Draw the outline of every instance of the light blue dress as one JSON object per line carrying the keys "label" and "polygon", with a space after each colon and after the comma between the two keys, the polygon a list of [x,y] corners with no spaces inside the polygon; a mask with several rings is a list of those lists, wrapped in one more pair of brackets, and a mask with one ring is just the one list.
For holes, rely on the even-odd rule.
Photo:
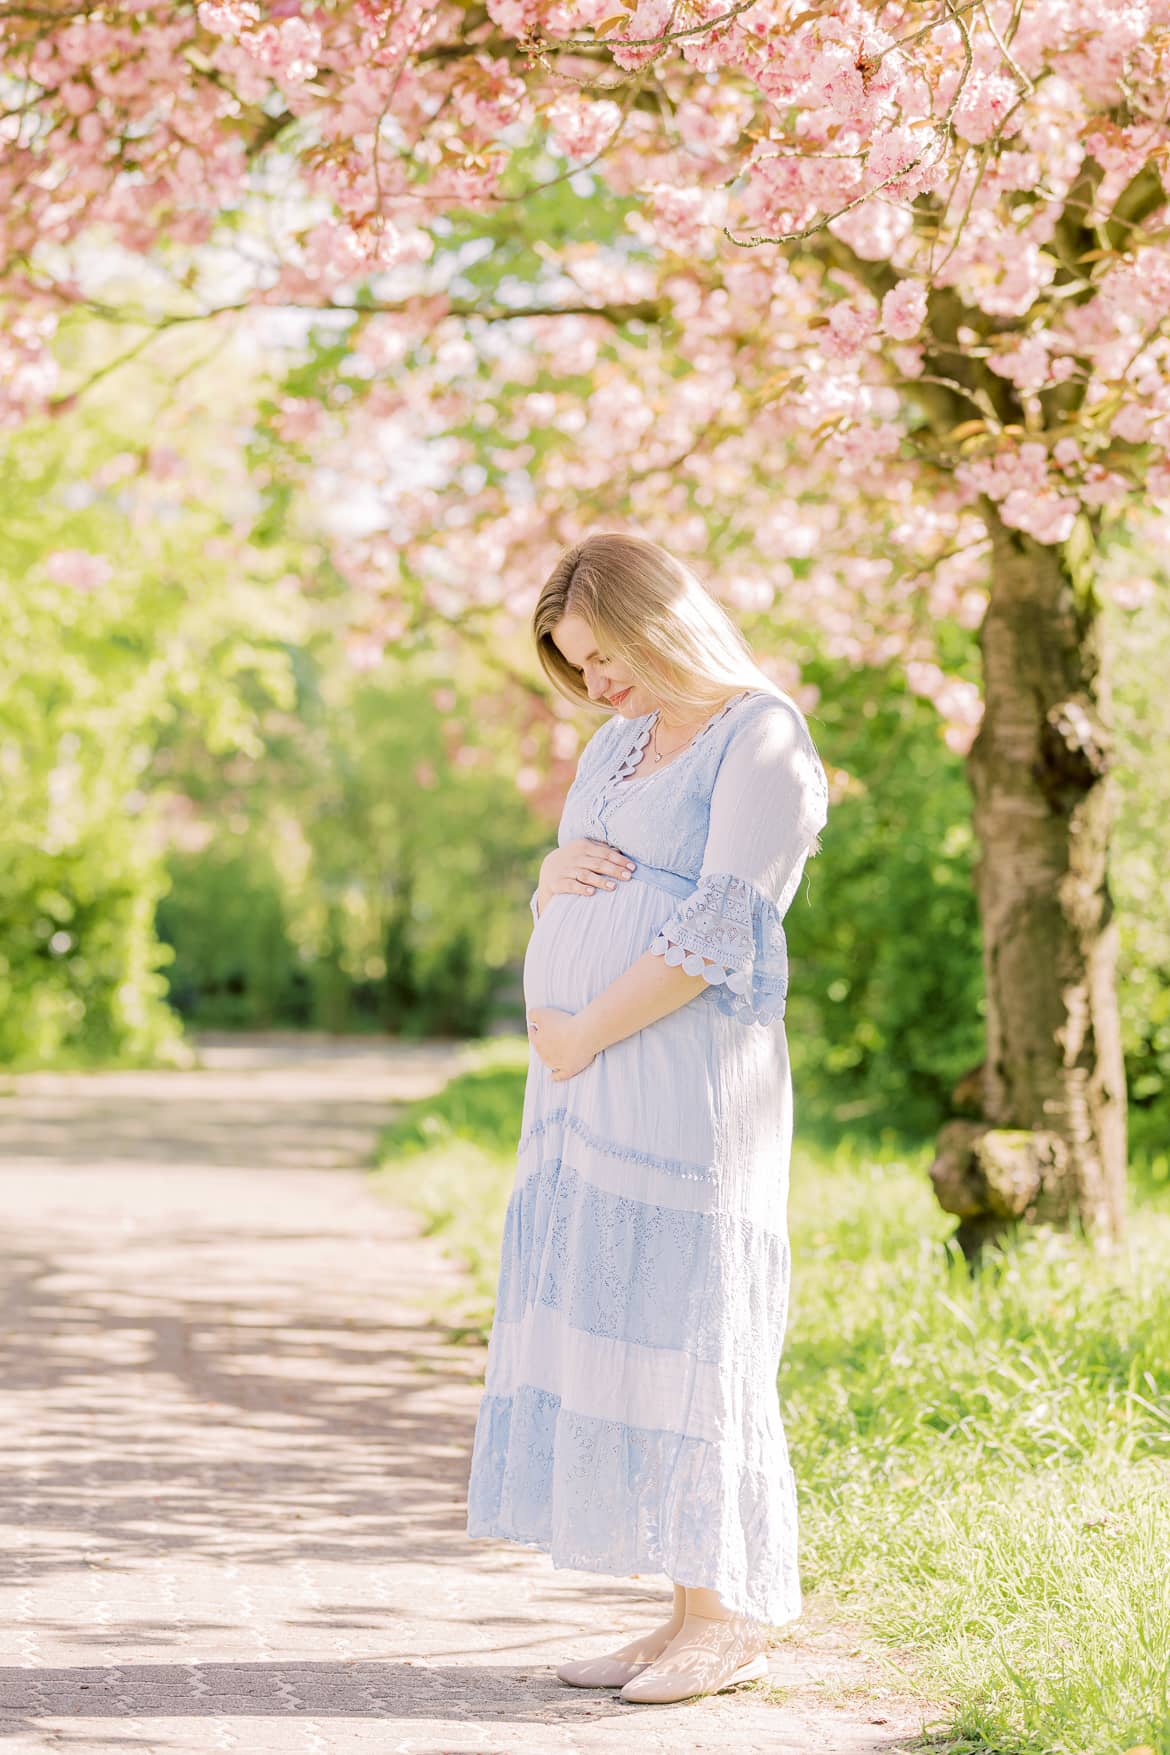
{"label": "light blue dress", "polygon": [[558,829],[559,846],[579,836],[607,842],[637,861],[636,876],[589,895],[554,894],[535,915],[524,967],[525,1004],[577,1012],[648,950],[705,977],[696,995],[667,1016],[601,1051],[583,1072],[560,1082],[531,1050],[515,1181],[505,1220],[496,1305],[469,1474],[467,1534],[542,1548],[557,1566],[623,1576],[661,1573],[680,1584],[713,1588],[732,1611],[778,1627],[800,1614],[797,1505],[776,1386],[788,1301],[790,1257],[786,1216],[793,1103],[784,1017],[789,968],[782,920],[827,817],[827,779],[802,713],[784,693],[743,689],[709,719],[686,750],[660,769],[634,769],[656,717],[606,719],[583,750]]}

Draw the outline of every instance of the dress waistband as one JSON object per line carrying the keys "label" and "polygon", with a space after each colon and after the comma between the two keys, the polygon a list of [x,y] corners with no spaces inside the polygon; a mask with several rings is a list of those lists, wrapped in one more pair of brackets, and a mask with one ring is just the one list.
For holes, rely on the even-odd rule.
{"label": "dress waistband", "polygon": [[694,892],[697,880],[664,868],[658,868],[642,862],[636,862],[630,877],[665,889],[680,898],[689,896]]}

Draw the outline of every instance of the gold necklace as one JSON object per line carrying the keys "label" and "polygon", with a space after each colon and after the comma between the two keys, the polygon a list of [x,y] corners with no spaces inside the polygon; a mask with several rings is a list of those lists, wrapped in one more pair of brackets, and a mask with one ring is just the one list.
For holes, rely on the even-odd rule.
{"label": "gold necklace", "polygon": [[656,717],[651,736],[652,753],[656,764],[662,762],[664,754],[671,756],[676,755],[692,741],[701,727],[696,728],[695,732],[674,750],[664,752],[660,752],[657,745],[657,733],[660,719]]}
{"label": "gold necklace", "polygon": [[[661,709],[657,710],[651,734],[651,746],[655,764],[661,763],[664,754],[673,757],[679,753],[690,743],[730,705],[731,701],[740,698],[734,695],[697,727],[687,739],[674,750],[663,752],[659,751],[657,745],[657,733],[660,721]],[[741,695],[750,691],[740,691]]]}

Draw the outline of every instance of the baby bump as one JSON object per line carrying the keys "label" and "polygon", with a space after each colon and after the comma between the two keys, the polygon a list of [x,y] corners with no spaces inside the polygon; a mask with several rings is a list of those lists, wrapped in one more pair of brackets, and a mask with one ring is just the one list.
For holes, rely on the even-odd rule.
{"label": "baby bump", "polygon": [[654,929],[669,912],[672,899],[659,890],[635,879],[618,879],[614,891],[599,889],[591,895],[558,893],[545,901],[529,939],[522,973],[526,1007],[546,1005],[577,1012],[648,950]]}

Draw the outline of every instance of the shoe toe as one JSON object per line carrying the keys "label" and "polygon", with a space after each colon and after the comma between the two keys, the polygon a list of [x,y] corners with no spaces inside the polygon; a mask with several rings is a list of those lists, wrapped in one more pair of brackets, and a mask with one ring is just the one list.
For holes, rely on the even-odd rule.
{"label": "shoe toe", "polygon": [[677,1697],[671,1690],[678,1680],[671,1673],[658,1671],[633,1678],[621,1688],[619,1698],[632,1703],[662,1703]]}
{"label": "shoe toe", "polygon": [[698,1680],[694,1674],[683,1671],[660,1670],[648,1665],[644,1673],[634,1678],[621,1689],[619,1698],[630,1703],[661,1704],[684,1700],[700,1694],[714,1693],[735,1685],[764,1678],[769,1674],[766,1656],[761,1654],[742,1665],[733,1667],[720,1676],[716,1675],[705,1681]]}
{"label": "shoe toe", "polygon": [[558,1678],[570,1685],[584,1687],[620,1688],[648,1667],[645,1663],[637,1664],[603,1657],[569,1661],[559,1666],[556,1671]]}

